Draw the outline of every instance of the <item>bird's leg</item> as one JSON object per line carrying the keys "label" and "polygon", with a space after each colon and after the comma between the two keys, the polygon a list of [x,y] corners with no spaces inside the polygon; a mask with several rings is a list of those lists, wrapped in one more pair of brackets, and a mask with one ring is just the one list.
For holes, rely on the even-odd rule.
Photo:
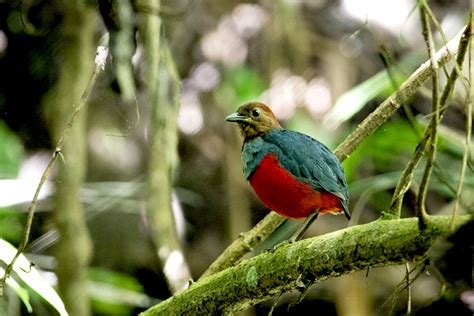
{"label": "bird's leg", "polygon": [[315,220],[316,220],[319,214],[319,210],[320,209],[316,210],[308,216],[302,225],[289,240],[290,242],[291,243],[292,243],[299,240],[307,229],[313,222]]}
{"label": "bird's leg", "polygon": [[290,238],[279,243],[268,251],[273,252],[282,246],[293,243],[299,240],[307,229],[312,223],[315,219],[316,220],[319,214],[319,210],[320,209],[316,210],[308,216],[301,226]]}

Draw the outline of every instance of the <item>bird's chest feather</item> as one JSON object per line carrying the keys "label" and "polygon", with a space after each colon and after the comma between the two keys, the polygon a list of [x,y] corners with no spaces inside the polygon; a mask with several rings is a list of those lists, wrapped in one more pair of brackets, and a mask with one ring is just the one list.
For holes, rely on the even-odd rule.
{"label": "bird's chest feather", "polygon": [[271,152],[266,154],[255,168],[248,179],[252,187],[264,204],[281,215],[292,218],[304,218],[317,209],[324,213],[336,211],[340,209],[340,202],[338,198],[329,192],[320,192],[315,190],[307,183],[298,180],[288,171],[282,167],[278,161],[277,155]]}

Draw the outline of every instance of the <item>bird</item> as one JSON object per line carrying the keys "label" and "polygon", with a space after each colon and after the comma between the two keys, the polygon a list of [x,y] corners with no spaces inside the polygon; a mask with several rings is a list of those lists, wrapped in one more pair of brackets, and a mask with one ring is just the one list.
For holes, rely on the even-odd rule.
{"label": "bird", "polygon": [[347,219],[350,219],[349,206],[349,199],[344,171],[339,161],[332,151],[322,143],[308,135],[298,132],[285,129],[281,126],[269,106],[260,102],[249,102],[240,106],[236,112],[229,115],[224,119],[228,122],[237,123],[243,138],[241,157],[244,176],[262,202],[273,211],[287,218],[306,220],[294,235],[290,238],[290,242],[299,240],[305,231],[320,214],[330,213],[335,214],[344,213]]}

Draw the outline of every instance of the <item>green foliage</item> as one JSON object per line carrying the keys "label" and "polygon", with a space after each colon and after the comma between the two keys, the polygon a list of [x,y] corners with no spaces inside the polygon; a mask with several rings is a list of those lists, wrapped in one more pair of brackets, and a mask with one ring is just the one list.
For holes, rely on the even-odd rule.
{"label": "green foliage", "polygon": [[347,159],[343,163],[348,181],[351,182],[357,178],[357,173],[361,171],[360,168],[367,168],[376,171],[375,174],[380,173],[384,173],[401,170],[418,144],[418,137],[411,126],[406,121],[398,120],[385,123],[382,128],[379,129],[365,140],[353,154]]}
{"label": "green foliage", "polygon": [[321,124],[315,124],[315,122],[305,109],[298,109],[295,113],[289,120],[285,122],[285,128],[292,130],[298,131],[305,134],[309,135],[323,143],[331,149],[334,149],[339,139],[337,134],[320,125]]}
{"label": "green foliage", "polygon": [[[20,139],[11,131],[3,121],[0,121],[0,179],[13,179],[17,176],[24,152]],[[18,209],[14,207],[0,207],[0,238],[12,241],[16,241],[20,239],[21,234],[23,230],[23,222],[24,214],[18,211]]]}
{"label": "green foliage", "polygon": [[25,213],[21,212],[15,207],[7,207],[3,208],[0,208],[0,238],[10,241],[14,242],[20,240],[24,227]]}
{"label": "green foliage", "polygon": [[23,148],[19,139],[6,125],[3,121],[0,121],[0,178],[15,178],[18,172],[19,168],[23,155]]}
{"label": "green foliage", "polygon": [[[457,157],[449,152],[439,151],[437,155],[433,178],[430,184],[430,188],[434,190],[447,199],[454,199],[456,195],[455,193],[459,182],[461,167],[461,157]],[[463,192],[460,196],[467,198],[470,202],[470,204],[474,203],[474,197],[472,193],[474,190],[474,173],[468,171],[465,175]]]}
{"label": "green foliage", "polygon": [[[64,305],[62,301],[46,279],[43,278],[37,269],[33,267],[30,261],[22,254],[18,258],[13,268],[11,276],[15,276],[7,279],[7,284],[18,296],[23,302],[29,311],[31,311],[30,296],[26,291],[26,289],[30,290],[37,295],[49,303],[61,315],[67,315]],[[0,240],[0,260],[3,266],[9,264],[17,251],[17,249],[7,242],[1,239]],[[0,267],[0,275],[4,275],[4,269]]]}
{"label": "green foliage", "polygon": [[226,111],[233,111],[237,105],[253,100],[255,100],[265,91],[265,84],[257,72],[245,66],[241,66],[236,68],[224,69],[223,81],[216,91],[215,94],[219,105],[225,106]]}
{"label": "green foliage", "polygon": [[[385,209],[390,202],[389,198],[380,196],[382,191],[395,188],[398,179],[419,142],[419,137],[407,121],[400,120],[388,122],[373,134],[343,163],[350,187],[350,193],[351,197],[361,196],[370,192],[372,196],[371,201],[380,209]],[[441,128],[438,151],[435,167],[430,189],[448,199],[455,199],[455,193],[459,180],[463,150],[462,145],[463,139],[451,133],[447,133],[445,129]],[[469,204],[469,192],[474,191],[474,175],[468,172],[465,176],[463,197]],[[424,166],[422,162],[415,171],[413,181],[414,185],[418,185]],[[369,173],[375,175],[358,181],[360,173]],[[380,195],[372,195],[379,191]]]}
{"label": "green foliage", "polygon": [[346,121],[353,117],[358,112],[370,101],[378,98],[382,99],[387,97],[394,92],[399,84],[407,79],[407,75],[413,71],[415,66],[419,64],[424,58],[418,54],[410,54],[396,65],[391,65],[390,72],[385,69],[380,71],[366,80],[340,95],[333,107],[326,117],[326,122],[332,127],[337,126],[341,123]]}
{"label": "green foliage", "polygon": [[147,308],[158,302],[144,294],[144,289],[136,279],[128,275],[101,268],[91,268],[88,273],[89,285],[89,289],[92,301],[92,309],[96,314],[111,315],[130,315],[135,307]]}

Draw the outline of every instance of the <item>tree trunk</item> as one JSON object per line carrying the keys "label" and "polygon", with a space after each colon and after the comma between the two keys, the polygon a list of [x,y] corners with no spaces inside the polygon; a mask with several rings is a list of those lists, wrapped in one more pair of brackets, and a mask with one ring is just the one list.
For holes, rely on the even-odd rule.
{"label": "tree trunk", "polygon": [[[83,207],[79,199],[79,191],[84,179],[86,170],[86,107],[84,107],[77,117],[69,132],[68,139],[62,149],[56,177],[56,191],[54,203],[54,220],[60,236],[56,250],[58,285],[60,294],[70,315],[90,315],[90,308],[86,285],[86,274],[91,255],[91,241],[87,230]],[[58,54],[57,59],[61,62],[58,82],[43,100],[43,109],[49,125],[53,143],[57,143],[69,121],[74,108],[79,102],[92,75],[93,71],[95,53],[94,30],[96,24],[95,13],[84,1],[58,1],[57,6],[63,15],[63,20],[59,29],[58,40]]]}
{"label": "tree trunk", "polygon": [[[150,216],[156,249],[170,290],[174,293],[186,287],[191,278],[178,237],[172,207],[172,183],[174,171],[178,163],[177,144],[178,140],[177,119],[179,104],[180,83],[178,74],[167,43],[161,43],[161,22],[160,17],[151,13],[146,15],[140,30],[144,43],[145,57],[147,69],[148,99],[150,118],[148,126],[149,143],[147,191],[147,211]],[[145,7],[152,8],[158,13],[160,1],[156,0],[150,0],[139,3]]]}

